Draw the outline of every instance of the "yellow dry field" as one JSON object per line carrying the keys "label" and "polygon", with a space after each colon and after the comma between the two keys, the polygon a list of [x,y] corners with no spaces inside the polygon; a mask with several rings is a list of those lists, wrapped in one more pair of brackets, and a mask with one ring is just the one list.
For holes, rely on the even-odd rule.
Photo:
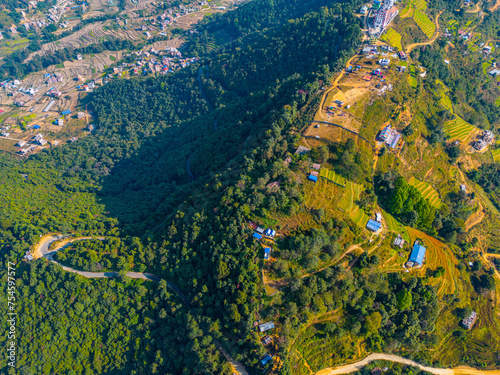
{"label": "yellow dry field", "polygon": [[446,294],[453,294],[457,288],[456,281],[459,276],[459,272],[457,268],[458,261],[452,251],[447,245],[436,239],[416,229],[408,227],[408,231],[412,239],[412,244],[415,239],[421,239],[426,249],[426,256],[424,266],[420,269],[416,271],[424,278],[426,269],[436,270],[440,266],[444,267],[445,271],[443,276],[432,281],[436,285],[438,286],[438,295],[442,296]]}

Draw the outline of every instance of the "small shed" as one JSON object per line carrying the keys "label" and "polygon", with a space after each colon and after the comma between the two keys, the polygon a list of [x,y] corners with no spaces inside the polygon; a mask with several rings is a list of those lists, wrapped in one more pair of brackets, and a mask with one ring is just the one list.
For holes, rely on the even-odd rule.
{"label": "small shed", "polygon": [[258,227],[255,229],[257,233],[262,234],[264,233],[264,229],[260,227]]}
{"label": "small shed", "polygon": [[321,167],[321,165],[316,163],[313,163],[313,169],[315,169],[319,170]]}
{"label": "small shed", "polygon": [[261,235],[258,233],[254,233],[253,236],[254,238],[259,240],[262,239],[262,235]]}
{"label": "small shed", "polygon": [[469,330],[472,328],[477,318],[477,313],[474,311],[472,311],[470,315],[464,319],[462,321],[462,325]]}
{"label": "small shed", "polygon": [[318,177],[311,174],[311,175],[308,176],[308,179],[314,182],[317,182],[318,178]]}
{"label": "small shed", "polygon": [[462,184],[461,186],[460,184],[460,190],[465,192],[466,190],[466,185]]}
{"label": "small shed", "polygon": [[274,322],[272,321],[271,321],[259,325],[259,330],[260,332],[264,332],[275,328]]}
{"label": "small shed", "polygon": [[270,336],[268,335],[266,335],[262,340],[265,346],[266,345],[268,344],[271,343],[272,340]]}
{"label": "small shed", "polygon": [[276,235],[276,231],[272,229],[268,228],[267,230],[266,228],[265,234],[266,236],[273,237]]}
{"label": "small shed", "polygon": [[381,222],[382,221],[382,217],[381,213],[376,213],[375,216],[376,216],[376,220],[377,222]]}

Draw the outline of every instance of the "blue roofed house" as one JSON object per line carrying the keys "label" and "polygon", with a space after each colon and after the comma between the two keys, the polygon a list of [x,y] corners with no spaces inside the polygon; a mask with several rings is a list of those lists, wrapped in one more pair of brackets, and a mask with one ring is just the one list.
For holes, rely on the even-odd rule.
{"label": "blue roofed house", "polygon": [[69,109],[62,111],[62,115],[67,115],[71,113],[71,110]]}
{"label": "blue roofed house", "polygon": [[318,178],[318,177],[311,174],[311,175],[308,176],[308,179],[314,182],[317,182]]}
{"label": "blue roofed house", "polygon": [[382,223],[376,221],[371,219],[369,219],[366,225],[366,228],[371,231],[373,232],[377,232],[381,229],[382,225]]}
{"label": "blue roofed house", "polygon": [[271,248],[267,247],[264,250],[264,259],[267,260],[270,258],[271,250]]}
{"label": "blue roofed house", "polygon": [[273,237],[276,235],[276,231],[269,228],[267,229],[266,229],[264,233],[265,233],[266,236]]}
{"label": "blue roofed house", "polygon": [[417,266],[422,266],[425,257],[426,249],[423,245],[419,244],[418,241],[415,241],[412,252],[411,251],[410,258],[408,264],[410,267]]}
{"label": "blue roofed house", "polygon": [[262,235],[261,235],[258,233],[254,233],[253,236],[254,238],[259,240],[262,239]]}

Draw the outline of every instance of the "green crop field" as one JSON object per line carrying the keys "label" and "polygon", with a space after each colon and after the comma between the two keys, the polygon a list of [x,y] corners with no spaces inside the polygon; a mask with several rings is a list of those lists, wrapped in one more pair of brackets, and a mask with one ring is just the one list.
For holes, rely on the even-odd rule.
{"label": "green crop field", "polygon": [[403,49],[402,46],[401,39],[402,41],[402,36],[396,31],[392,28],[389,28],[385,34],[381,37],[381,39],[387,42],[387,43],[401,51]]}
{"label": "green crop field", "polygon": [[457,139],[464,143],[467,143],[475,128],[474,126],[468,123],[457,115],[454,120],[450,120],[444,124],[444,129],[447,135],[452,139]]}
{"label": "green crop field", "polygon": [[495,104],[498,108],[500,105],[500,97],[498,97],[495,102]]}
{"label": "green crop field", "polygon": [[416,78],[413,76],[409,75],[408,78],[408,83],[411,87],[415,88],[417,87],[417,83],[418,83]]}
{"label": "green crop field", "polygon": [[435,24],[430,20],[426,14],[421,11],[417,9],[414,9],[413,18],[424,34],[426,34],[429,38],[433,36],[435,32]]}
{"label": "green crop field", "polygon": [[453,113],[453,108],[451,100],[446,94],[443,94],[440,100],[440,102],[442,105]]}
{"label": "green crop field", "polygon": [[427,8],[427,4],[425,0],[412,0],[411,2],[414,7],[420,11],[425,11]]}
{"label": "green crop field", "polygon": [[354,207],[356,208],[350,215],[351,220],[358,226],[361,227],[365,227],[369,219],[369,218],[363,210],[357,206]]}
{"label": "green crop field", "polygon": [[326,169],[327,168],[322,168],[320,172],[320,176],[325,178],[331,181],[340,186],[345,187],[346,187],[346,179],[342,176],[335,173],[334,171]]}
{"label": "green crop field", "polygon": [[500,160],[500,149],[496,149],[491,151],[492,153],[493,158],[495,162],[499,162]]}
{"label": "green crop field", "polygon": [[404,9],[402,10],[400,14],[402,18],[410,17],[414,15],[414,10],[425,11],[427,8],[427,4],[425,0],[409,0]]}
{"label": "green crop field", "polygon": [[354,223],[360,227],[365,227],[366,224],[369,218],[364,211],[355,204],[355,203],[360,197],[362,189],[362,185],[356,184],[348,180],[343,194],[338,204],[338,207],[345,212]]}
{"label": "green crop field", "polygon": [[415,187],[421,194],[424,198],[428,200],[431,205],[436,208],[440,208],[442,205],[438,192],[428,183],[424,181],[420,181],[414,177],[409,180],[409,184]]}
{"label": "green crop field", "polygon": [[398,222],[393,216],[388,213],[384,211],[382,215],[385,220],[387,224],[388,230],[389,230],[401,235],[401,236],[406,242],[410,242],[411,238],[409,233],[404,225]]}

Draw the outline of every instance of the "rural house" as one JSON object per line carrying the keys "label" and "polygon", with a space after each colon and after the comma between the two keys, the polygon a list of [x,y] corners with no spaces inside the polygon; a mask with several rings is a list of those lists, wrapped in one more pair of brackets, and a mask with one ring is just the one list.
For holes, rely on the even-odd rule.
{"label": "rural house", "polygon": [[275,328],[274,322],[272,321],[270,322],[264,323],[259,325],[259,330],[260,332],[264,332]]}
{"label": "rural house", "polygon": [[477,318],[477,313],[474,311],[472,311],[470,315],[462,320],[461,324],[467,329],[470,330],[473,326],[474,325]]}
{"label": "rural house", "polygon": [[407,266],[412,267],[416,266],[418,267],[422,266],[425,257],[426,249],[423,245],[420,245],[418,241],[415,241],[412,252],[411,251],[409,262],[408,260]]}

